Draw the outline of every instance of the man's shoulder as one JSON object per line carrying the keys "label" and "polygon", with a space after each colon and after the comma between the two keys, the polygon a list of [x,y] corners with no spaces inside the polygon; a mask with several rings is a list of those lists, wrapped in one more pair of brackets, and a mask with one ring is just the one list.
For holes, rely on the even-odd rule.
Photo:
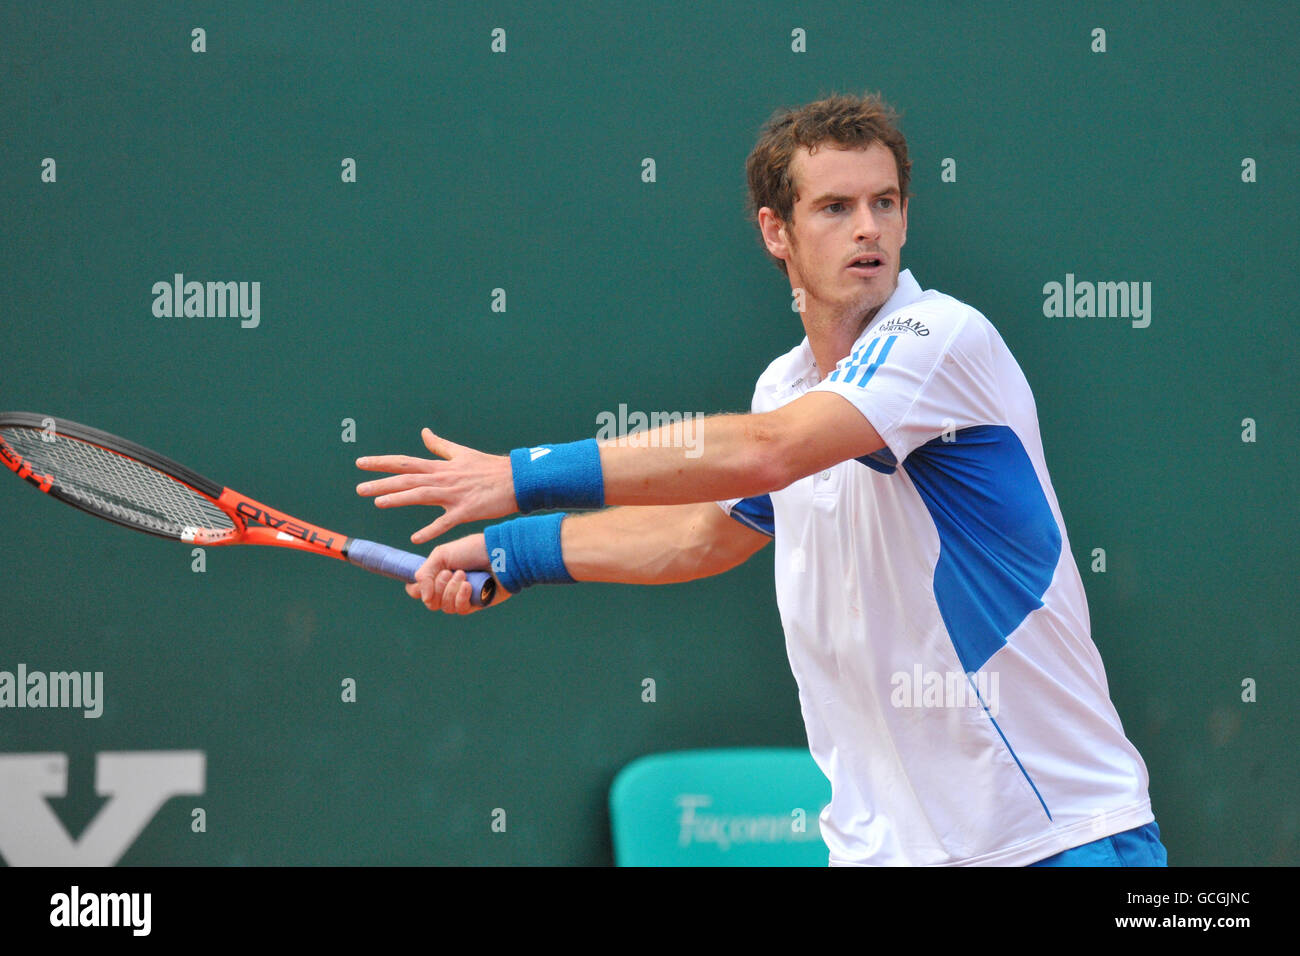
{"label": "man's shoulder", "polygon": [[809,372],[813,363],[806,335],[803,340],[785,353],[772,360],[758,378],[756,385],[756,392],[765,389],[777,389],[787,387]]}
{"label": "man's shoulder", "polygon": [[811,384],[814,363],[806,335],[800,343],[771,361],[756,381],[750,410],[756,413],[772,410],[790,400]]}
{"label": "man's shoulder", "polygon": [[868,327],[867,334],[911,334],[924,337],[934,334],[938,329],[953,330],[968,322],[974,316],[984,317],[970,305],[948,294],[931,289],[925,291],[922,295],[882,316]]}
{"label": "man's shoulder", "polygon": [[864,332],[860,342],[879,336],[924,339],[938,347],[961,342],[968,348],[1000,339],[995,327],[981,311],[954,296],[931,289],[917,298],[873,322]]}

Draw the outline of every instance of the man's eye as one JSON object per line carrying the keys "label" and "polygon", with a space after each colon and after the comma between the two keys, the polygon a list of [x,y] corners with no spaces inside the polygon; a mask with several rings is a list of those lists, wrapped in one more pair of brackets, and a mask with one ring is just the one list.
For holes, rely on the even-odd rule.
{"label": "man's eye", "polygon": [[835,211],[838,209],[843,208],[844,204],[837,202],[828,205],[824,208],[828,211]]}
{"label": "man's eye", "polygon": [[892,208],[893,199],[889,198],[883,198],[877,201],[886,205],[885,208]]}

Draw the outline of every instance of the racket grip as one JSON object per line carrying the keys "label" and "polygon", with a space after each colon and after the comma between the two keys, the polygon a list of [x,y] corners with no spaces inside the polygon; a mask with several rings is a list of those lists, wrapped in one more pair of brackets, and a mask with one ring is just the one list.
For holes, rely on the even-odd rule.
{"label": "racket grip", "polygon": [[[362,539],[353,539],[348,547],[347,561],[364,569],[409,583],[415,581],[415,575],[426,559],[420,555],[404,551],[379,543]],[[490,603],[495,593],[496,583],[489,573],[481,571],[466,571],[467,578],[472,587],[471,603],[476,606],[484,606]]]}

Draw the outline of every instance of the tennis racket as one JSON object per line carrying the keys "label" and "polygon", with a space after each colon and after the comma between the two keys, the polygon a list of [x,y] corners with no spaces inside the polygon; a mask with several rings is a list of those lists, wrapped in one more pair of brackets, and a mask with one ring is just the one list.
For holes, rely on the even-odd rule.
{"label": "tennis racket", "polygon": [[[0,412],[0,460],[21,478],[55,498],[98,517],[138,531],[201,546],[246,544],[284,547],[333,557],[388,577],[411,583],[426,558],[375,542],[341,535],[291,516],[220,485],[163,456],[117,436],[63,419],[23,412]],[[487,606],[495,595],[496,581],[486,572],[466,572],[472,588],[472,604]]]}

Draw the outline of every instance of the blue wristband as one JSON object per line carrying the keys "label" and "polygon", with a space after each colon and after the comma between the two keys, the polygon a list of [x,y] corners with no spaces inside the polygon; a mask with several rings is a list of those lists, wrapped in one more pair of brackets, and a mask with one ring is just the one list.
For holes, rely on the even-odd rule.
{"label": "blue wristband", "polygon": [[598,444],[594,437],[577,442],[512,450],[510,457],[515,496],[519,512],[525,514],[539,510],[566,508],[604,508],[604,491]]}
{"label": "blue wristband", "polygon": [[576,583],[564,565],[561,543],[561,527],[565,513],[519,518],[496,525],[490,525],[484,529],[485,541],[492,570],[498,581],[513,595],[526,586],[541,583]]}

